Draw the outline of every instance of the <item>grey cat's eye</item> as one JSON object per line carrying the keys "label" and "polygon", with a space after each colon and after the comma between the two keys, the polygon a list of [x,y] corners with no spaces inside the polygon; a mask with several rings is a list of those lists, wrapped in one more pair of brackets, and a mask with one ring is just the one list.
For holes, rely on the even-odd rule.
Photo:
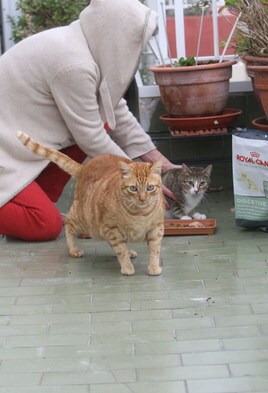
{"label": "grey cat's eye", "polygon": [[155,186],[154,188],[154,185],[148,185],[147,187],[147,191],[151,191],[154,190]]}
{"label": "grey cat's eye", "polygon": [[135,192],[137,191],[137,187],[135,186],[131,186],[129,187],[130,191]]}

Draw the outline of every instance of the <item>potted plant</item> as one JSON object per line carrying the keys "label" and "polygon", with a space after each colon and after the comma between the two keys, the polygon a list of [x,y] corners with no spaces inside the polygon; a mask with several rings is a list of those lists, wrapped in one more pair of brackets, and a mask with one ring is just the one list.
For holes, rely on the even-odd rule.
{"label": "potted plant", "polygon": [[224,8],[228,10],[232,14],[237,15],[237,23],[234,35],[230,45],[234,48],[235,52],[242,58],[246,65],[248,75],[251,79],[254,92],[266,116],[266,122],[268,119],[268,37],[268,4],[266,0],[226,0]]}
{"label": "potted plant", "polygon": [[226,106],[229,94],[229,81],[232,75],[232,67],[237,61],[231,60],[216,59],[205,61],[199,59],[199,47],[205,10],[210,4],[206,0],[197,4],[201,9],[199,37],[195,57],[181,58],[174,61],[171,58],[169,64],[162,64],[149,68],[154,74],[156,84],[159,86],[161,98],[167,112],[171,116],[181,118],[198,117],[217,116],[222,114]]}
{"label": "potted plant", "polygon": [[267,22],[268,12],[268,4],[266,0],[225,0],[225,4],[221,11],[227,9],[229,13],[234,14],[237,18],[236,30],[230,46],[234,49],[236,53],[244,58],[248,56],[254,57],[254,61],[266,62],[265,58],[268,57],[268,26]]}
{"label": "potted plant", "polygon": [[229,80],[232,75],[232,65],[237,62],[233,60],[228,60],[221,62],[215,60],[207,61],[199,61],[197,65],[195,59],[193,57],[186,59],[182,58],[169,64],[154,66],[149,69],[154,73],[156,85],[158,84],[162,101],[165,108],[170,115],[178,117],[211,116],[221,114],[226,106],[229,94]]}

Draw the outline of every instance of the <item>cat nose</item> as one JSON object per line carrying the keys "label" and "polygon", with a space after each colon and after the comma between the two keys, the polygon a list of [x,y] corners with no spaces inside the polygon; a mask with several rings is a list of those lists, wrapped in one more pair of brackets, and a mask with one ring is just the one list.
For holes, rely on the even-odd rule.
{"label": "cat nose", "polygon": [[143,202],[146,200],[146,196],[145,193],[140,193],[139,195],[139,199],[142,203]]}

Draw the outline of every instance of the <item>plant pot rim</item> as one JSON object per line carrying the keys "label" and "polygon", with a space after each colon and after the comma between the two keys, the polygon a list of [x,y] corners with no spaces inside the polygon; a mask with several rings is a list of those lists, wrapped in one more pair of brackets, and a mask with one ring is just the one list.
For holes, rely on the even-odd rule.
{"label": "plant pot rim", "polygon": [[264,56],[257,56],[245,54],[246,55],[241,56],[241,58],[242,60],[251,62],[266,61],[268,62],[268,55]]}
{"label": "plant pot rim", "polygon": [[268,131],[268,123],[265,116],[261,117],[259,117],[252,120],[252,125],[257,129],[263,131]]}
{"label": "plant pot rim", "polygon": [[173,67],[169,64],[161,65],[157,65],[149,68],[150,71],[155,72],[160,72],[158,73],[166,72],[170,73],[175,72],[184,72],[205,70],[219,68],[223,68],[231,66],[237,63],[237,61],[235,60],[225,60],[220,63],[216,61],[212,63],[200,64],[192,66],[178,67]]}
{"label": "plant pot rim", "polygon": [[251,65],[247,66],[247,70],[250,71],[259,71],[268,72],[268,64],[266,65]]}

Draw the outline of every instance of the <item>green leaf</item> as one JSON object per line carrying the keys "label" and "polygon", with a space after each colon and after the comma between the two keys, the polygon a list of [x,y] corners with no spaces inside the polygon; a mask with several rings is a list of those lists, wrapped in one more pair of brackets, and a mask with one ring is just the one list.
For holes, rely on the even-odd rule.
{"label": "green leaf", "polygon": [[193,56],[185,58],[183,57],[182,57],[172,63],[172,66],[175,67],[179,67],[192,66],[196,65],[196,62],[194,57]]}
{"label": "green leaf", "polygon": [[18,0],[16,6],[20,13],[19,17],[15,18],[13,17],[9,17],[12,29],[12,39],[17,42],[31,35],[44,30],[55,27],[67,25],[79,18],[80,12],[89,4],[89,0]]}

